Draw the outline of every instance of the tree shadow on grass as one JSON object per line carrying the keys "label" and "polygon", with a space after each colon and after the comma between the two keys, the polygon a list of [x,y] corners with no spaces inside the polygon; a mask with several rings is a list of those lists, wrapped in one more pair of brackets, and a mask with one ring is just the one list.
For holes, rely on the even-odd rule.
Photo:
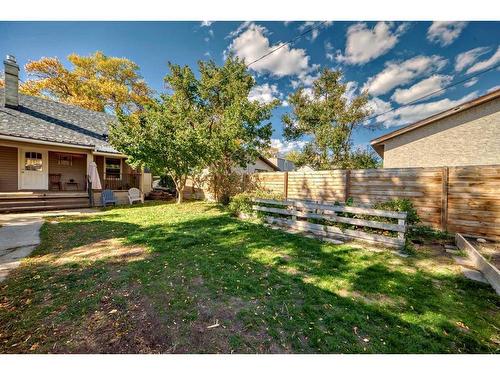
{"label": "tree shadow on grass", "polygon": [[[43,243],[29,262],[19,269],[0,292],[5,302],[0,314],[0,328],[7,333],[0,342],[1,351],[30,352],[34,338],[24,341],[28,335],[43,337],[33,351],[88,352],[341,352],[493,352],[495,347],[488,335],[498,318],[493,309],[498,301],[488,288],[468,284],[455,275],[440,276],[420,271],[409,274],[389,268],[385,263],[392,255],[385,253],[369,253],[357,246],[333,246],[314,240],[269,229],[260,225],[240,221],[225,215],[206,217],[165,224],[141,225],[117,220],[120,215],[66,220],[56,224],[45,224],[42,231]],[[433,287],[436,278],[441,284],[441,288]],[[454,325],[455,321],[464,322],[464,327]]]}
{"label": "tree shadow on grass", "polygon": [[[458,275],[439,276],[421,271],[410,274],[390,269],[383,264],[391,254],[370,254],[368,261],[363,262],[363,249],[356,247],[336,247],[298,236],[271,230],[260,225],[238,221],[226,216],[182,222],[168,229],[152,228],[154,236],[148,230],[127,238],[133,243],[147,243],[156,252],[171,254],[169,259],[184,278],[191,279],[202,276],[205,286],[212,291],[210,298],[233,296],[248,301],[261,301],[265,310],[264,320],[276,338],[285,337],[284,342],[295,342],[290,349],[302,351],[365,351],[426,352],[467,351],[486,350],[491,343],[478,341],[467,331],[458,327],[453,323],[467,321],[471,313],[459,306],[465,303],[470,307],[477,303],[486,310],[491,303],[491,312],[498,301],[489,288],[474,284],[474,289]],[[283,303],[290,303],[302,324],[290,323],[288,314],[284,314]],[[450,299],[450,288],[434,288],[433,279],[452,287],[462,286],[461,292]],[[369,345],[361,336],[362,326],[366,335],[382,337],[384,341]],[[331,337],[339,327],[345,339]],[[342,282],[329,284],[329,278],[346,281],[346,286]],[[347,297],[343,296],[339,287],[353,293]],[[299,339],[294,341],[294,337],[309,337],[306,344]],[[442,304],[454,305],[451,309],[443,308]],[[304,323],[310,319],[316,328]],[[287,268],[295,269],[297,273],[287,272]],[[324,343],[328,336],[331,344]]]}

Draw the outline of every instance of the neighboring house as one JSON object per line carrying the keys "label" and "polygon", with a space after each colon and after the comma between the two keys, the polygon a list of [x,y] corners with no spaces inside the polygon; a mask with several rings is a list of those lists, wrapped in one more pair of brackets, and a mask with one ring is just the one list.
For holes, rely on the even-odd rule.
{"label": "neighboring house", "polygon": [[[268,159],[260,155],[254,163],[249,163],[245,168],[237,167],[233,169],[236,172],[240,173],[242,177],[242,182],[244,185],[245,177],[253,173],[264,172],[276,172],[281,170]],[[193,180],[188,178],[184,191],[184,197],[188,199],[206,199],[210,201],[214,199],[212,195],[209,190],[208,185],[206,181],[201,183],[201,186],[194,187]],[[205,176],[209,174],[209,169],[207,168],[203,170],[202,175]]]}
{"label": "neighboring house", "polygon": [[[108,125],[117,119],[113,116],[105,113],[87,110],[82,108],[37,97],[23,95],[18,93],[18,76],[19,68],[14,57],[8,55],[5,61],[5,88],[0,91],[1,102],[0,107],[0,197],[6,208],[9,195],[19,198],[29,196],[38,197],[40,205],[51,205],[40,198],[51,196],[66,196],[66,203],[76,205],[88,202],[87,183],[90,162],[95,161],[100,179],[103,188],[115,190],[119,202],[126,201],[126,190],[135,186],[147,194],[151,189],[151,174],[132,169],[126,162],[126,156],[115,150],[107,141]],[[99,194],[95,194],[97,203]],[[24,206],[30,206],[25,201]]]}
{"label": "neighboring house", "polygon": [[278,170],[285,171],[293,171],[296,169],[295,164],[291,161],[281,157],[277,156],[269,158],[269,162],[270,161],[280,169]]}
{"label": "neighboring house", "polygon": [[305,165],[297,169],[298,172],[312,172],[316,170],[312,168],[312,167],[308,165]]}
{"label": "neighboring house", "polygon": [[241,168],[236,168],[237,171],[247,173],[247,174],[257,172],[269,172],[278,171],[282,170],[282,169],[269,159],[266,158],[262,156],[258,156],[260,157],[253,163],[247,165],[245,169]]}
{"label": "neighboring house", "polygon": [[390,168],[484,165],[500,164],[500,89],[499,89],[453,108],[382,136],[371,141],[371,145],[383,159],[383,168]]}

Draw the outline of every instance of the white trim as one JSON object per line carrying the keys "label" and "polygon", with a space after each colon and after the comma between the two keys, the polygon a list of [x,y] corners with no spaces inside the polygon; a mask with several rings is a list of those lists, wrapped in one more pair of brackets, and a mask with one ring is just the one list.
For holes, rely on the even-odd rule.
{"label": "white trim", "polygon": [[112,153],[103,152],[97,151],[95,151],[94,150],[93,155],[102,156],[108,156],[112,158],[126,158],[126,155],[119,153],[118,154]]}
{"label": "white trim", "polygon": [[35,140],[33,139],[20,137],[3,135],[0,134],[0,139],[12,141],[24,142],[28,143],[32,143],[44,145],[50,145],[64,147],[73,148],[77,148],[90,150],[94,150],[96,148],[92,146],[75,145],[66,143],[59,142],[55,142],[39,140]]}

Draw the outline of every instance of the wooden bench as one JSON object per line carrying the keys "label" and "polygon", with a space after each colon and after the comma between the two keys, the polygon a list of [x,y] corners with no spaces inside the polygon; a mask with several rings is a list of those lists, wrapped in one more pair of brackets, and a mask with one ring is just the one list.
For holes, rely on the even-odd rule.
{"label": "wooden bench", "polygon": [[[354,207],[294,200],[286,200],[282,201],[254,198],[253,211],[281,215],[286,217],[265,216],[265,220],[269,223],[287,227],[304,232],[310,232],[325,237],[347,239],[357,239],[380,244],[396,248],[402,248],[405,243],[406,223],[407,213],[359,207]],[[336,226],[311,223],[308,219],[326,220],[330,222],[348,224],[360,227],[370,228],[397,233],[397,237],[363,231],[356,229],[343,229]],[[397,220],[397,223],[388,223],[370,219],[360,218],[353,218],[337,215],[340,213],[345,213],[368,216],[375,218],[388,218]],[[264,206],[264,204],[272,205],[275,207]]]}

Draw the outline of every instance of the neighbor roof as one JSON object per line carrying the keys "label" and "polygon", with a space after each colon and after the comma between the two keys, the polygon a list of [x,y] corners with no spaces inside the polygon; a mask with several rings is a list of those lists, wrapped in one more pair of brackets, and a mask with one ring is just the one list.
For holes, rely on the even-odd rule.
{"label": "neighbor roof", "polygon": [[[0,136],[2,135],[74,145],[94,147],[96,151],[118,153],[107,141],[109,124],[116,121],[116,117],[105,113],[88,110],[83,108],[37,97],[19,94],[19,107],[15,109],[0,106]],[[3,88],[0,92],[0,98],[4,95]]]}
{"label": "neighbor roof", "polygon": [[461,104],[448,110],[442,112],[419,121],[394,131],[374,139],[370,142],[372,146],[379,155],[383,156],[383,148],[384,142],[388,140],[414,130],[418,128],[432,124],[439,120],[469,109],[492,100],[496,98],[500,97],[500,88],[487,94],[467,102]]}
{"label": "neighbor roof", "polygon": [[280,171],[280,168],[264,156],[260,155],[259,157],[263,162],[276,171]]}

